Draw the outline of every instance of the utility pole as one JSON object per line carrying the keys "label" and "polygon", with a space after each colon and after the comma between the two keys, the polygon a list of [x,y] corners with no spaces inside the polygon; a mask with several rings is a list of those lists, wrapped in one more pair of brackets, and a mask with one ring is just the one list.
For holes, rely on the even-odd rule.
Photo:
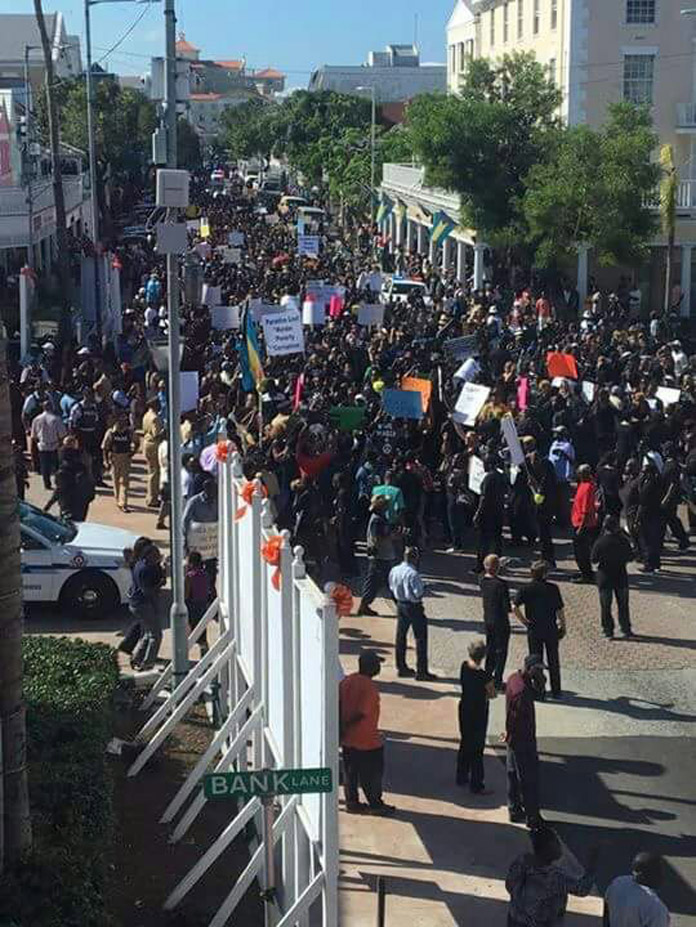
{"label": "utility pole", "polygon": [[99,232],[99,218],[97,192],[97,175],[96,146],[94,126],[94,104],[91,47],[91,29],[90,8],[93,0],[84,0],[85,31],[86,49],[86,74],[87,118],[90,184],[90,215],[91,235],[94,247],[94,279],[95,313],[97,335],[101,340],[102,328],[101,299],[99,275],[99,256],[98,252]]}
{"label": "utility pole", "polygon": [[[181,451],[180,428],[181,410],[180,365],[179,256],[169,253],[166,257],[168,313],[169,393],[168,397],[169,425],[168,452],[169,458],[171,570],[172,578],[172,600],[170,614],[170,624],[173,640],[173,684],[175,688],[188,672],[188,613],[185,605],[184,582],[183,504],[181,478]],[[177,92],[176,21],[174,0],[165,0],[164,14],[166,35],[165,86],[165,120],[167,147],[167,168],[176,169],[178,165],[177,142]]]}

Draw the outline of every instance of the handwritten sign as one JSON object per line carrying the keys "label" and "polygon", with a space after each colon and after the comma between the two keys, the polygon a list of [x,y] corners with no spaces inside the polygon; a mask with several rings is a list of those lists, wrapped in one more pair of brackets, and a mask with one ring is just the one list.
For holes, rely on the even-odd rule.
{"label": "handwritten sign", "polygon": [[514,420],[511,415],[505,415],[501,420],[501,431],[510,451],[511,458],[511,462],[514,466],[521,467],[525,462],[525,457],[517,431]]}
{"label": "handwritten sign", "polygon": [[240,326],[240,314],[238,306],[218,306],[211,309],[211,324],[213,329],[218,330],[225,330],[238,329]]}
{"label": "handwritten sign", "polygon": [[430,380],[412,377],[404,377],[401,382],[401,386],[402,390],[406,390],[419,392],[421,396],[423,412],[427,412],[430,402],[432,391],[432,384]]}
{"label": "handwritten sign", "polygon": [[320,248],[320,241],[319,236],[303,235],[298,236],[298,254],[301,255],[313,257],[318,257]]}
{"label": "handwritten sign", "polygon": [[202,290],[202,304],[211,308],[221,304],[221,287],[204,283]]}
{"label": "handwritten sign", "polygon": [[339,431],[352,432],[358,430],[362,427],[363,422],[367,409],[363,406],[348,406],[344,407],[332,407],[329,411],[329,415],[333,424]]}
{"label": "handwritten sign", "polygon": [[364,304],[359,307],[358,314],[358,324],[366,326],[382,326],[384,318],[384,306],[380,304]]}
{"label": "handwritten sign", "polygon": [[472,456],[469,461],[468,488],[477,495],[481,495],[481,486],[486,474],[483,461],[478,456]]}
{"label": "handwritten sign", "polygon": [[203,560],[207,560],[217,558],[218,554],[218,526],[217,522],[191,522],[187,534],[187,546],[189,550],[194,550],[200,553]]}
{"label": "handwritten sign", "polygon": [[471,428],[475,426],[477,417],[487,400],[490,393],[490,387],[469,383],[465,383],[458,398],[451,418],[459,424]]}
{"label": "handwritten sign", "polygon": [[304,337],[302,327],[302,320],[299,310],[291,307],[262,316],[262,322],[268,356],[281,356],[295,354],[304,352]]}
{"label": "handwritten sign", "polygon": [[583,381],[581,385],[581,391],[584,398],[588,404],[591,404],[594,398],[596,390],[596,387],[594,383],[589,381]]}
{"label": "handwritten sign", "polygon": [[423,411],[421,393],[414,391],[390,389],[383,390],[383,405],[386,412],[394,418],[415,419],[423,419]]}
{"label": "handwritten sign", "polygon": [[656,391],[656,398],[660,400],[665,408],[677,403],[678,403],[682,392],[678,389],[663,387],[659,387]]}

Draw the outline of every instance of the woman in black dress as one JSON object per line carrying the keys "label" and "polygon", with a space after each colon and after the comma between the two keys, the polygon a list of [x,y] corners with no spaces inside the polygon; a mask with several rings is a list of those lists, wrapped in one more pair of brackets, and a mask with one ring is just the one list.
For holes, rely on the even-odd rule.
{"label": "woman in black dress", "polygon": [[469,785],[472,793],[485,795],[483,754],[485,746],[489,712],[489,700],[494,696],[493,683],[481,665],[485,657],[486,649],[484,640],[478,640],[471,643],[468,649],[469,658],[462,663],[460,674],[462,693],[459,704],[460,745],[457,762],[456,783],[461,786]]}

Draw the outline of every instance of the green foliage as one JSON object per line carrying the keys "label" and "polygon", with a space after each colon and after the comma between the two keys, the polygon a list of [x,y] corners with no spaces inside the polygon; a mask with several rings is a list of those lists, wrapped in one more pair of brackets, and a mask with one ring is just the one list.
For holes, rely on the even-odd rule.
{"label": "green foliage", "polygon": [[462,222],[481,231],[492,243],[518,238],[520,224],[519,201],[524,191],[524,178],[533,166],[545,160],[548,147],[559,126],[557,111],[562,95],[533,55],[514,53],[497,62],[478,60],[472,62],[462,82],[459,95],[429,94],[416,97],[408,107],[407,120],[414,151],[426,169],[426,179],[429,184],[458,192],[462,199]]}
{"label": "green foliage", "polygon": [[645,204],[656,191],[661,169],[651,159],[657,140],[648,111],[623,102],[611,107],[606,124],[598,131],[586,126],[573,127],[557,134],[547,159],[532,168],[525,179],[526,190],[520,204],[528,227],[529,240],[536,252],[536,261],[539,266],[552,267],[563,257],[573,254],[578,243],[585,242],[595,249],[602,264],[629,263],[643,256],[656,230],[656,216]]}
{"label": "green foliage", "polygon": [[113,823],[110,782],[104,751],[111,734],[111,702],[119,679],[115,653],[110,647],[66,638],[26,637],[23,644],[25,663],[24,675],[32,813],[35,836],[34,851],[22,864],[4,875],[0,888],[0,911],[7,913],[15,927],[107,927],[110,923],[102,895],[104,882],[104,850],[111,838]]}

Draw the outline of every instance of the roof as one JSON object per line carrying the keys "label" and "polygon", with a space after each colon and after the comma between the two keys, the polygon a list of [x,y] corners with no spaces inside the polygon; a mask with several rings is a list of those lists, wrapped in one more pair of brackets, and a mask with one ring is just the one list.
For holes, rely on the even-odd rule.
{"label": "roof", "polygon": [[203,102],[211,102],[216,101],[222,98],[222,94],[218,93],[205,92],[203,93],[191,93],[189,97],[190,101]]}
{"label": "roof", "polygon": [[201,50],[186,40],[185,34],[181,32],[175,46],[177,51],[192,52],[197,51]]}
{"label": "roof", "polygon": [[[14,61],[21,60],[25,45],[39,46],[39,50],[30,52],[32,61],[36,58],[40,58],[41,39],[34,14],[19,14],[9,13],[0,15],[0,61]],[[59,22],[59,13],[46,13],[45,18],[47,31],[52,45],[54,43],[56,30]]]}
{"label": "roof", "polygon": [[253,72],[252,78],[280,79],[282,79],[286,76],[282,73],[272,68],[266,68],[261,70]]}
{"label": "roof", "polygon": [[244,60],[217,60],[213,63],[220,67],[231,70],[242,70],[244,67]]}

